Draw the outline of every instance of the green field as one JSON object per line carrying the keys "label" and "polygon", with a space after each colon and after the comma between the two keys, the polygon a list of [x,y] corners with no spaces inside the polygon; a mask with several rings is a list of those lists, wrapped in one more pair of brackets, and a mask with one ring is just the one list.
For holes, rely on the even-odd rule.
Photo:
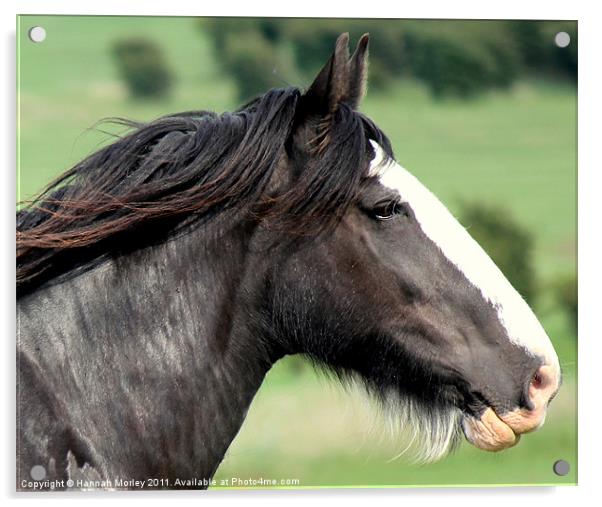
{"label": "green field", "polygon": [[[176,111],[199,109],[223,111],[236,107],[234,84],[219,71],[208,40],[193,21],[185,18],[47,17],[20,17],[19,46],[19,94],[18,199],[28,199],[43,185],[108,139],[107,135],[91,128],[101,118],[117,116],[145,120]],[[576,482],[576,332],[551,298],[544,293],[535,309],[556,345],[564,371],[565,384],[551,407],[546,425],[535,434],[524,436],[519,446],[499,454],[481,453],[464,443],[458,453],[434,465],[412,466],[401,460],[386,462],[397,454],[394,437],[385,437],[373,409],[364,406],[358,393],[348,393],[330,380],[318,377],[304,362],[285,360],[274,368],[259,393],[241,431],[216,477],[298,479],[301,486],[464,484],[571,484]],[[455,212],[463,199],[500,203],[535,235],[537,276],[542,287],[576,268],[576,90],[572,85],[538,81],[520,82],[507,92],[491,92],[471,102],[456,100],[434,101],[418,83],[406,80],[378,95],[369,95],[361,108],[391,137],[398,161],[416,175]],[[141,34],[159,42],[178,81],[170,98],[160,102],[132,101],[118,78],[109,50],[116,38]],[[47,28],[46,42],[36,45],[27,40],[27,28],[38,24]],[[563,458],[571,463],[571,473],[562,479],[552,473],[552,462]],[[284,86],[276,76],[273,86]]]}

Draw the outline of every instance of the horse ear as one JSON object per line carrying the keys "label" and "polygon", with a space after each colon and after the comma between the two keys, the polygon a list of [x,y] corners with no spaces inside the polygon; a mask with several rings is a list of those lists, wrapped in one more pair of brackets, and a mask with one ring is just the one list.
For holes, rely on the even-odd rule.
{"label": "horse ear", "polygon": [[368,58],[368,52],[369,34],[366,33],[360,38],[355,51],[349,63],[349,78],[348,103],[355,109],[358,107],[366,92],[367,86]]}
{"label": "horse ear", "polygon": [[334,52],[328,61],[314,80],[312,84],[304,95],[304,98],[309,108],[314,112],[325,115],[335,111],[339,103],[347,99],[349,84],[349,52],[348,47],[349,37],[349,33],[343,33],[337,39]]}

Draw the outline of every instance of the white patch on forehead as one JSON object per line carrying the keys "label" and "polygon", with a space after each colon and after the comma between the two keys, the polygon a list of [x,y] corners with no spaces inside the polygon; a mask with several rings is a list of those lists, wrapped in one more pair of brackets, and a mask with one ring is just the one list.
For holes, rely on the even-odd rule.
{"label": "white patch on forehead", "polygon": [[480,290],[484,298],[493,305],[511,341],[526,348],[530,353],[542,356],[545,362],[560,371],[556,353],[545,331],[528,305],[486,253],[434,194],[433,194],[412,175],[393,160],[388,160],[382,148],[375,142],[371,141],[376,153],[370,167],[370,175],[379,177],[381,183],[385,186],[398,191],[402,199],[411,207],[422,230],[440,249],[445,256],[463,273],[467,280]]}

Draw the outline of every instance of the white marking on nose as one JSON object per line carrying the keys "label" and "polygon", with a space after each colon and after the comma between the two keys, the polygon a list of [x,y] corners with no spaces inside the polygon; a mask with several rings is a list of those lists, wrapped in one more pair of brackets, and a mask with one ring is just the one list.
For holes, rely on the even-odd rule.
{"label": "white marking on nose", "polygon": [[376,142],[371,141],[375,151],[375,156],[370,166],[370,175],[379,177],[381,183],[385,186],[398,191],[403,200],[407,202],[412,209],[422,230],[439,248],[446,257],[463,273],[467,280],[480,290],[484,298],[496,309],[498,317],[512,342],[525,348],[532,354],[541,356],[545,362],[556,370],[558,381],[560,376],[560,370],[557,355],[546,332],[528,305],[486,253],[434,194],[433,194],[415,177],[393,160],[388,160],[382,148]]}

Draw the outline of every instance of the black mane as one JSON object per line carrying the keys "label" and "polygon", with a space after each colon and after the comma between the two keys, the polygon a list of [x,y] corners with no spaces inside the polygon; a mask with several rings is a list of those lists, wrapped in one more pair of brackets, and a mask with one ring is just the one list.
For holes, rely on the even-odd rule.
{"label": "black mane", "polygon": [[253,220],[268,214],[273,223],[278,223],[288,232],[316,230],[332,225],[356,197],[366,173],[370,139],[378,141],[390,155],[390,144],[384,134],[367,118],[344,103],[320,127],[317,139],[312,139],[314,154],[289,189],[277,198],[267,199],[266,189],[284,152],[290,153],[292,135],[299,119],[308,115],[303,110],[303,97],[297,88],[272,90],[233,113],[216,114],[204,111],[193,111],[166,116],[147,124],[119,121],[132,131],[81,161],[48,186],[34,201],[17,213],[17,291],[20,296],[57,276],[110,254],[137,248],[152,240],[159,241],[183,219],[193,217],[208,219],[230,210]]}

